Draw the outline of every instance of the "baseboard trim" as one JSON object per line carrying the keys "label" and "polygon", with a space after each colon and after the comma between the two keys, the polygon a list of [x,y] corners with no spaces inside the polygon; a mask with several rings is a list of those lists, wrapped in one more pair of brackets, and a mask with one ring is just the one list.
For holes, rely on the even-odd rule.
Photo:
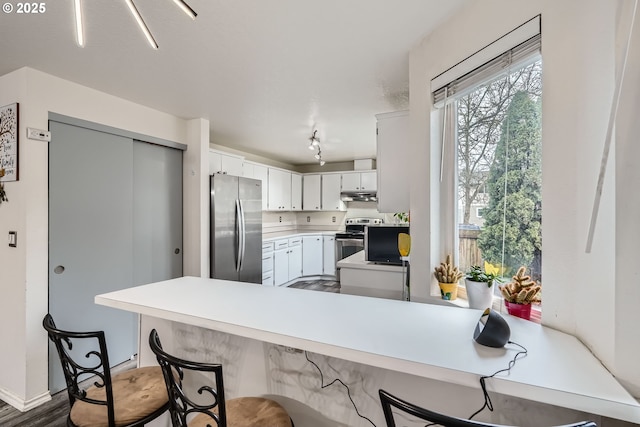
{"label": "baseboard trim", "polygon": [[43,404],[51,400],[52,399],[49,391],[43,393],[37,396],[27,400],[20,398],[14,394],[7,390],[0,388],[0,399],[13,407],[18,410],[22,412],[26,412]]}

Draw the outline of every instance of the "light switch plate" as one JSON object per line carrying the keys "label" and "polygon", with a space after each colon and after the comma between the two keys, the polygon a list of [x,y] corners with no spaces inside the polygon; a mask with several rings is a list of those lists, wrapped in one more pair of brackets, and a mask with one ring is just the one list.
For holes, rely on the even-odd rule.
{"label": "light switch plate", "polygon": [[15,231],[9,231],[8,235],[9,241],[9,247],[17,247],[17,232]]}

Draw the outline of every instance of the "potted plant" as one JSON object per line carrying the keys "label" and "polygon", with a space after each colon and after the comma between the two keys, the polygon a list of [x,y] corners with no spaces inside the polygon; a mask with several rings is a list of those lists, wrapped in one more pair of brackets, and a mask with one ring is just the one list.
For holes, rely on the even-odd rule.
{"label": "potted plant", "polygon": [[485,261],[485,268],[484,270],[478,265],[471,266],[465,277],[465,285],[469,304],[469,308],[483,310],[492,306],[493,298],[493,285],[495,281],[499,281],[497,274],[498,269]]}
{"label": "potted plant", "polygon": [[534,281],[531,280],[530,276],[526,275],[526,267],[521,266],[513,278],[513,282],[507,284],[499,287],[509,314],[529,320],[531,311],[531,304],[535,302],[539,302],[539,293],[542,287]]}
{"label": "potted plant", "polygon": [[435,272],[434,274],[439,283],[442,299],[447,300],[455,300],[457,297],[457,289],[459,280],[465,275],[458,268],[451,263],[451,255],[447,255],[446,261],[435,268]]}

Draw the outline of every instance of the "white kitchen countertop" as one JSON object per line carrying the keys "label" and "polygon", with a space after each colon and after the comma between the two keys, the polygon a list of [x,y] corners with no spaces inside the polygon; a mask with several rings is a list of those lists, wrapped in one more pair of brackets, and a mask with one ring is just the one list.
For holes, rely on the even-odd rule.
{"label": "white kitchen countertop", "polygon": [[[519,348],[509,344],[504,350],[480,346],[472,339],[473,331],[482,311],[409,302],[259,285],[194,277],[184,277],[99,295],[94,298],[97,304],[237,335],[262,341],[306,350],[372,366],[475,388],[479,388],[479,376],[488,375],[506,367]],[[489,391],[629,421],[640,424],[640,406],[578,339],[567,334],[521,319],[505,316],[511,328],[511,339],[528,348],[528,356],[519,359],[509,374],[501,374],[487,381]]]}
{"label": "white kitchen countertop", "polygon": [[292,230],[288,231],[283,231],[271,232],[263,233],[263,241],[269,241],[281,238],[285,238],[292,237],[308,235],[335,235],[338,231],[316,230],[318,231],[310,230],[303,230],[305,231],[297,230]]}

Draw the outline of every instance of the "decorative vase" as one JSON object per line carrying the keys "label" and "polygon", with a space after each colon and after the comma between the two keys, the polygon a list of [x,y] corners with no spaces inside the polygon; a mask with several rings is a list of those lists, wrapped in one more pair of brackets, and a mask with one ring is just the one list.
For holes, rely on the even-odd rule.
{"label": "decorative vase", "polygon": [[441,292],[441,296],[443,300],[455,300],[457,297],[458,283],[439,283],[440,288]]}
{"label": "decorative vase", "polygon": [[476,309],[481,309],[483,310],[492,306],[493,298],[493,284],[491,287],[487,286],[487,282],[477,282],[469,279],[465,279],[465,284],[469,306],[469,308]]}
{"label": "decorative vase", "polygon": [[505,299],[504,302],[506,307],[509,314],[526,320],[530,320],[531,310],[531,304],[525,304],[511,303]]}

